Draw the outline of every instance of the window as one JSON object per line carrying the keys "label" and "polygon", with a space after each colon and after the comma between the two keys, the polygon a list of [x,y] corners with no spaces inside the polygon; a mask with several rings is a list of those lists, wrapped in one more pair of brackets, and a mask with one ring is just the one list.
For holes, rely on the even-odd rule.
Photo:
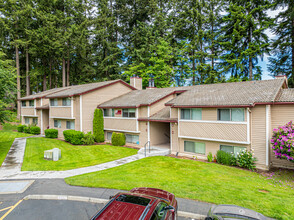
{"label": "window", "polygon": [[134,118],[136,117],[136,112],[135,114],[136,110],[137,109],[123,109],[123,117]]}
{"label": "window", "polygon": [[29,105],[30,107],[34,107],[34,100],[30,100],[29,103]]}
{"label": "window", "polygon": [[112,132],[107,132],[107,140],[111,140],[112,134]]}
{"label": "window", "polygon": [[26,101],[22,101],[22,107],[26,107]]}
{"label": "window", "polygon": [[188,141],[184,141],[184,151],[188,152],[201,154],[205,154],[205,143],[196,142]]}
{"label": "window", "polygon": [[235,108],[233,109],[218,109],[218,120],[223,121],[244,121],[244,109],[242,108]]}
{"label": "window", "polygon": [[62,101],[62,105],[65,106],[71,106],[71,99],[69,98],[63,98]]}
{"label": "window", "polygon": [[115,110],[113,109],[111,109],[111,116],[114,117],[115,117]]}
{"label": "window", "polygon": [[58,100],[56,99],[50,99],[50,105],[53,106],[58,106]]}
{"label": "window", "polygon": [[30,124],[30,119],[29,118],[25,118],[25,124]]}
{"label": "window", "polygon": [[164,208],[168,205],[166,203],[162,202],[160,202],[155,209],[150,219],[153,220],[160,220],[164,219],[167,212],[168,211]]}
{"label": "window", "polygon": [[61,120],[54,120],[54,127],[57,128],[61,128]]}
{"label": "window", "polygon": [[126,142],[129,143],[139,144],[139,135],[135,135],[127,134],[125,135],[126,137]]}
{"label": "window", "polygon": [[200,108],[194,108],[192,109],[181,109],[181,119],[188,120],[202,120],[202,109]]}
{"label": "window", "polygon": [[220,150],[230,153],[234,153],[235,156],[238,156],[236,155],[244,150],[246,150],[246,147],[232,146],[224,145],[220,145]]}
{"label": "window", "polygon": [[38,124],[38,118],[33,118],[33,124],[36,125]]}
{"label": "window", "polygon": [[74,130],[75,128],[75,122],[73,121],[66,121],[66,129],[70,129]]}

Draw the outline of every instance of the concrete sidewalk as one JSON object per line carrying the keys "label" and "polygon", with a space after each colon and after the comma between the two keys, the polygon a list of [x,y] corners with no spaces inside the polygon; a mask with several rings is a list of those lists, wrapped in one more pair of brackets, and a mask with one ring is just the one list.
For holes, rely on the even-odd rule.
{"label": "concrete sidewalk", "polygon": [[40,136],[33,136],[20,138],[16,138],[13,143],[0,169],[0,180],[17,179],[39,179],[64,178],[84,174],[103,170],[119,166],[128,163],[144,158],[144,155],[135,155],[123,158],[113,161],[97,165],[75,169],[62,171],[21,171],[24,155],[26,144],[26,139],[33,137],[43,137],[39,135]]}

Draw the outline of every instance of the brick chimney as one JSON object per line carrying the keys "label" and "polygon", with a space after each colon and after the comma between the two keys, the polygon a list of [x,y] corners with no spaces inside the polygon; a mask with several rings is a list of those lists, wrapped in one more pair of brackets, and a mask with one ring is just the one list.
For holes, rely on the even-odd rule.
{"label": "brick chimney", "polygon": [[145,89],[154,89],[155,87],[154,85],[154,81],[153,77],[149,79],[149,86]]}
{"label": "brick chimney", "polygon": [[130,85],[134,87],[139,90],[142,90],[142,78],[139,77],[135,75],[133,75],[130,79]]}

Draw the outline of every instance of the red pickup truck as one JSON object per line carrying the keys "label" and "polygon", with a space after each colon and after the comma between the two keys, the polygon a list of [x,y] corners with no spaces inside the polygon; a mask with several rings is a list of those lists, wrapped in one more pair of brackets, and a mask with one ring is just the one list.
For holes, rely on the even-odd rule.
{"label": "red pickup truck", "polygon": [[133,188],[130,192],[124,193],[119,193],[112,197],[110,201],[96,214],[90,220],[175,220],[177,215],[177,201],[172,193],[159,189],[149,188],[143,187],[141,188]]}

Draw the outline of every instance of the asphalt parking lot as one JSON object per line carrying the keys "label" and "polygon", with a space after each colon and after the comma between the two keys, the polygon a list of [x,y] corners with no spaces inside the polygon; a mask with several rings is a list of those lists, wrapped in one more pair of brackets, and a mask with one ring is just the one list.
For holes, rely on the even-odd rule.
{"label": "asphalt parking lot", "polygon": [[[7,209],[0,212],[0,219],[4,218],[6,220],[24,219],[37,220],[53,220],[51,219],[58,220],[74,219],[83,220],[88,220],[99,210],[105,205],[101,204],[86,202],[68,201],[50,200],[24,200],[17,204],[13,204],[8,202],[0,204],[0,210],[16,205],[6,216],[6,213],[11,209]],[[179,220],[191,220],[191,218],[178,217]]]}
{"label": "asphalt parking lot", "polygon": [[[114,195],[121,190],[119,190],[96,188],[78,187],[66,185],[63,180],[37,180],[24,184],[22,180],[15,181],[1,181],[0,198],[0,220],[30,219],[31,220],[48,219],[60,220],[75,219],[79,220],[90,219],[95,213],[101,209],[108,200],[110,196]],[[179,207],[179,211],[186,212],[179,214],[177,219],[182,220],[200,219],[193,217],[185,217],[185,213],[193,214],[194,213],[204,214],[207,210],[209,204],[203,204],[196,201],[182,199],[178,198]],[[12,184],[9,182],[15,182]]]}

